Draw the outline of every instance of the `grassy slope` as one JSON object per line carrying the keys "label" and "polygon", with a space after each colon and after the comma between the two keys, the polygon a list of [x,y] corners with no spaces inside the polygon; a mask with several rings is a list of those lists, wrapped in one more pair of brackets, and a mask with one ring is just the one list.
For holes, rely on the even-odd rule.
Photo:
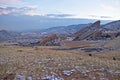
{"label": "grassy slope", "polygon": [[111,48],[120,48],[120,37],[118,37],[114,39],[107,42],[104,46],[104,47]]}
{"label": "grassy slope", "polygon": [[[103,68],[113,70],[120,70],[120,61],[116,61],[112,60],[113,53],[114,55],[115,56],[120,56],[119,52],[118,51],[106,52],[106,54],[93,54],[93,56],[92,57],[88,56],[85,52],[71,51],[61,51],[48,49],[51,47],[33,47],[35,48],[28,47],[10,46],[6,46],[0,45],[0,78],[6,76],[6,72],[9,71],[10,71],[15,74],[22,74],[26,76],[27,76],[31,75],[33,78],[33,80],[37,80],[38,77],[43,76],[47,74],[48,74],[49,76],[50,72],[54,72],[58,74],[58,75],[66,80],[70,80],[73,78],[77,78],[74,80],[89,80],[90,78],[95,76],[98,80],[100,77],[99,75],[98,77],[98,73],[103,73],[106,75],[103,77],[112,78],[110,79],[115,79],[117,80],[119,77],[119,75],[111,75],[105,72],[90,72],[87,77],[83,77],[79,74],[85,69],[77,69],[75,73],[70,76],[66,76],[62,74],[62,71],[65,70],[70,70],[74,68],[76,67],[74,66],[80,66],[85,67],[88,69],[86,70],[91,70],[93,67],[90,65],[94,65],[96,69],[97,68]],[[108,55],[109,52],[109,57]]]}

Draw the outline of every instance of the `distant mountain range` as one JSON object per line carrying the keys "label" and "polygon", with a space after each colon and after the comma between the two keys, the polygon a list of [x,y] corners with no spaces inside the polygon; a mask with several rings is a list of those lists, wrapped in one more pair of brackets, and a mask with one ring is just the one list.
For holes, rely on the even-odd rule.
{"label": "distant mountain range", "polygon": [[64,26],[54,27],[46,29],[41,30],[40,32],[42,32],[42,34],[55,34],[60,35],[64,34],[69,35],[74,33],[87,26],[91,24],[77,24],[79,25],[74,25]]}
{"label": "distant mountain range", "polygon": [[15,39],[15,38],[20,36],[20,34],[16,32],[11,32],[4,30],[0,30],[0,41],[12,40]]}
{"label": "distant mountain range", "polygon": [[[116,21],[103,25],[100,24],[100,21],[97,21],[91,24],[72,25],[64,27],[50,28],[44,31],[46,31],[46,34],[55,34],[53,35],[46,35],[48,36],[42,39],[42,40],[37,42],[37,44],[35,43],[34,45],[56,45],[56,42],[58,46],[59,45],[61,44],[61,41],[73,41],[73,42],[85,40],[89,41],[90,40],[104,40],[113,39],[119,36],[120,36],[120,32],[119,29],[115,31],[116,28],[120,28],[120,21]],[[62,37],[62,38],[59,36],[56,35],[60,35],[61,33]],[[108,28],[106,27],[109,26]],[[70,42],[69,44],[71,44]],[[65,36],[66,35],[68,36]]]}
{"label": "distant mountain range", "polygon": [[[117,35],[119,35],[115,33],[118,33],[120,30],[120,20],[117,21],[115,21],[102,25],[100,25],[100,21],[97,22],[93,24],[92,23],[84,24],[80,24],[74,25],[64,26],[54,27],[46,29],[36,31],[30,32],[26,34],[26,32],[22,32],[20,33],[16,32],[12,32],[4,30],[1,30],[0,33],[0,41],[13,40],[19,40],[23,41],[23,39],[30,41],[30,39],[41,39],[45,36],[48,36],[52,34],[60,35],[65,37],[69,36],[76,37],[76,39],[79,38],[79,40],[91,38],[97,36],[95,37],[101,36],[102,33],[102,36],[107,36],[107,37],[111,35]],[[114,31],[112,32],[108,32],[109,31]],[[110,35],[108,35],[109,33]],[[106,32],[107,31],[107,34]],[[65,36],[66,35],[68,36]]]}

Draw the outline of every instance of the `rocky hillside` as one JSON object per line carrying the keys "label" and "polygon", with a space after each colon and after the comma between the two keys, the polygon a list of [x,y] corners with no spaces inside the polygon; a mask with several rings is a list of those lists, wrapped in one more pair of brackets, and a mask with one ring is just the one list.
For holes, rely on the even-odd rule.
{"label": "rocky hillside", "polygon": [[42,32],[41,30],[42,34],[53,34],[62,35],[67,34],[65,35],[70,35],[74,33],[87,26],[91,24],[79,24],[77,25],[72,25],[66,26],[54,27],[42,30]]}
{"label": "rocky hillside", "polygon": [[112,22],[111,22],[102,26],[102,36],[104,36],[114,38],[120,36],[120,20]]}
{"label": "rocky hillside", "polygon": [[[112,38],[112,39],[120,35],[120,20],[112,22],[111,22],[104,25],[100,25],[100,21],[96,21],[95,23],[83,24],[74,25],[64,26],[50,28],[42,30],[38,32],[39,31],[34,32],[30,32],[30,34],[22,33],[9,32],[5,30],[1,30],[0,33],[0,41],[13,40],[17,40],[19,42],[38,42],[35,40],[39,40],[46,36],[49,36],[53,34],[57,34],[58,37],[63,40],[69,37],[71,39],[76,40],[74,41],[85,40],[91,40],[91,39],[93,40]],[[23,35],[24,34],[26,35]]]}
{"label": "rocky hillside", "polygon": [[120,20],[116,21],[114,21],[104,25],[102,27],[112,31],[118,31],[119,30],[120,32]]}
{"label": "rocky hillside", "polygon": [[11,32],[4,30],[0,30],[0,41],[6,41],[15,39],[18,35],[19,37],[19,33]]}
{"label": "rocky hillside", "polygon": [[100,35],[101,32],[100,21],[96,21],[96,22],[88,26],[73,34],[73,36],[76,38],[73,40],[81,40],[86,39],[93,38],[99,35]]}
{"label": "rocky hillside", "polygon": [[28,32],[23,32],[19,33],[15,32],[11,32],[4,30],[0,30],[0,41],[15,40],[16,37],[17,42],[21,42],[19,43],[26,42],[36,42],[33,40],[37,39],[37,40],[42,38],[46,36],[49,36],[53,34],[57,34],[58,36],[63,38],[74,33],[78,31],[84,27],[88,25],[91,25],[89,24],[77,24],[79,25],[74,25],[64,26],[54,27],[38,31]]}
{"label": "rocky hillside", "polygon": [[90,39],[94,40],[103,39],[108,39],[108,38],[112,39],[118,36],[120,36],[120,20],[112,22],[111,22],[107,24],[103,25],[100,25],[100,21],[96,21],[96,22],[86,27],[81,29],[77,32],[72,35],[72,37],[74,37],[73,41],[74,39],[75,41],[84,40],[92,40]]}

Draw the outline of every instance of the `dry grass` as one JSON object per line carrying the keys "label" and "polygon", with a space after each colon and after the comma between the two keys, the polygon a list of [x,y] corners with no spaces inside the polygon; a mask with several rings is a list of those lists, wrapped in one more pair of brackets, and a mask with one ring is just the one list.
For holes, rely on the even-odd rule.
{"label": "dry grass", "polygon": [[[42,47],[44,46],[36,47],[28,47],[12,46],[8,46],[0,45],[0,79],[5,76],[6,76],[6,72],[9,71],[15,74],[22,74],[26,76],[32,76],[33,78],[33,80],[41,80],[37,78],[39,78],[44,75],[49,74],[52,72],[56,73],[59,76],[65,79],[66,80],[70,80],[74,78],[76,80],[89,80],[90,78],[95,76],[98,80],[100,77],[99,75],[97,78],[97,74],[100,73],[101,73],[100,71],[92,72],[88,73],[88,75],[87,77],[81,76],[80,72],[81,73],[84,69],[76,69],[76,73],[75,71],[73,75],[67,76],[63,74],[62,73],[63,70],[70,70],[75,68],[75,66],[81,66],[84,68],[85,66],[87,70],[91,70],[91,68],[94,68],[90,65],[94,65],[95,70],[96,69],[104,68],[110,70],[120,70],[120,61],[116,60],[115,62],[112,58],[114,56],[120,56],[119,51],[114,51],[106,53],[100,54],[93,54],[93,56],[88,56],[88,54],[84,52],[80,51],[79,52],[77,51],[68,50],[64,51],[58,50],[52,50],[53,47]],[[106,73],[106,72],[101,72],[104,73],[106,76],[103,76],[110,79],[113,80],[113,79],[118,80],[120,77],[120,75],[111,75]]]}
{"label": "dry grass", "polygon": [[99,44],[99,42],[95,42],[94,40],[94,42],[82,41],[64,41],[63,43],[63,47],[64,46],[68,48],[72,48],[81,47],[93,47]]}
{"label": "dry grass", "polygon": [[109,48],[120,48],[120,37],[118,37],[114,39],[107,42],[104,46],[104,47]]}

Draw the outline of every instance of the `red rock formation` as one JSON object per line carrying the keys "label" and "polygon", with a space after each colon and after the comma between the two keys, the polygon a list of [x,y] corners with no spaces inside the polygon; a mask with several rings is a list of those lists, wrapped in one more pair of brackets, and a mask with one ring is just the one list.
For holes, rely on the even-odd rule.
{"label": "red rock formation", "polygon": [[101,29],[100,25],[100,21],[98,21],[94,23],[89,26],[86,27],[82,29],[74,34],[75,40],[81,40],[86,39],[97,36],[98,34],[102,34],[101,33],[100,27]]}
{"label": "red rock formation", "polygon": [[57,37],[57,35],[55,34],[53,34],[51,35],[47,37],[46,37],[40,41],[41,46],[42,45],[45,45],[46,43],[56,39]]}

